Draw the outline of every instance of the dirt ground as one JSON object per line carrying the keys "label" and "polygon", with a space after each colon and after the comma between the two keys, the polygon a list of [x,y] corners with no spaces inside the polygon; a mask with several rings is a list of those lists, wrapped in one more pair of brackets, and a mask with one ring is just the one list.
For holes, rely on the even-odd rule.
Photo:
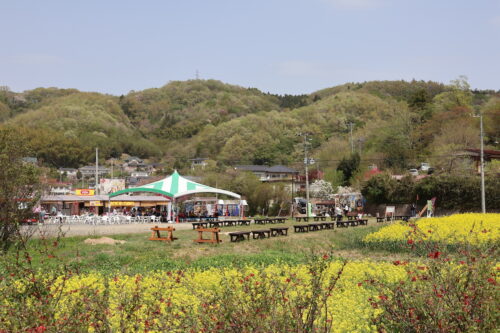
{"label": "dirt ground", "polygon": [[[136,233],[149,233],[151,228],[159,223],[155,223],[153,224],[133,224],[111,225],[86,225],[82,224],[74,225],[44,225],[24,226],[23,231],[27,233],[33,233],[33,237],[39,237],[43,235],[46,237],[52,237],[60,233],[67,237],[76,236],[97,236]],[[185,230],[192,229],[191,223],[178,223],[170,224],[162,223],[159,225],[163,227],[170,226],[174,226],[176,230]]]}

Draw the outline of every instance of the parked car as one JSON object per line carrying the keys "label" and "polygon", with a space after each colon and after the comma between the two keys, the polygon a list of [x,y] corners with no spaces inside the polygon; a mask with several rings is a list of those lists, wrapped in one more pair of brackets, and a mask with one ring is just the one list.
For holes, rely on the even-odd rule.
{"label": "parked car", "polygon": [[411,175],[416,176],[420,175],[419,174],[418,170],[416,169],[409,169],[408,171]]}
{"label": "parked car", "polygon": [[420,170],[423,171],[428,171],[430,168],[430,164],[425,162],[422,162],[420,166]]}

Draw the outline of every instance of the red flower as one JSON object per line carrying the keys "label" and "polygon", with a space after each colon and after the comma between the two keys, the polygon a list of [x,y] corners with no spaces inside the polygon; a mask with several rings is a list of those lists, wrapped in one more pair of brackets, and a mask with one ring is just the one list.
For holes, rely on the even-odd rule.
{"label": "red flower", "polygon": [[379,299],[383,300],[387,300],[389,298],[385,295],[379,295],[379,297],[378,295]]}
{"label": "red flower", "polygon": [[434,259],[438,259],[441,254],[441,252],[437,251],[436,252],[432,252],[428,254],[428,257]]}
{"label": "red flower", "polygon": [[324,254],[323,257],[324,260],[326,260],[330,257],[326,254]]}
{"label": "red flower", "polygon": [[496,280],[492,278],[488,278],[487,280],[490,284],[495,285],[496,285]]}
{"label": "red flower", "polygon": [[402,263],[398,260],[396,261],[394,261],[393,264],[396,265],[396,266],[401,264]]}
{"label": "red flower", "polygon": [[412,239],[408,239],[407,244],[411,245],[415,243],[414,242]]}

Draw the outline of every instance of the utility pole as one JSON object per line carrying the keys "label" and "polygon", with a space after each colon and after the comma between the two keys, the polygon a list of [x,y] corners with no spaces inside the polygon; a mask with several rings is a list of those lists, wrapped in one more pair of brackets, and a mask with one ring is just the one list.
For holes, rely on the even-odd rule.
{"label": "utility pole", "polygon": [[99,183],[98,174],[98,148],[96,148],[96,159],[95,176],[95,194],[98,195],[98,181]]}
{"label": "utility pole", "polygon": [[309,217],[309,199],[310,201],[309,192],[309,186],[308,167],[309,161],[307,148],[308,142],[308,135],[312,135],[310,133],[306,132],[302,133],[297,134],[305,139],[304,140],[304,154],[305,156],[304,161],[305,167],[306,187],[306,216]]}
{"label": "utility pole", "polygon": [[481,186],[481,203],[482,213],[486,213],[485,194],[485,189],[484,168],[484,145],[483,140],[484,142],[483,133],[483,116],[481,112],[480,111],[479,115],[473,116],[480,118],[480,164]]}
{"label": "utility pole", "polygon": [[351,151],[353,155],[354,153],[354,149],[353,132],[353,123],[351,122],[349,122],[350,130],[350,135],[351,147]]}

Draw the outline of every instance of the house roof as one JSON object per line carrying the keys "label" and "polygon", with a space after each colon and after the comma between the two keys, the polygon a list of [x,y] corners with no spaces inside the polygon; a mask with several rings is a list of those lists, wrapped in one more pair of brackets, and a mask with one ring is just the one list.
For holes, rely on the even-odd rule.
{"label": "house roof", "polygon": [[209,159],[207,158],[192,158],[194,159],[189,159],[189,161],[204,161]]}
{"label": "house roof", "polygon": [[124,160],[127,162],[134,160],[136,160],[142,162],[142,159],[136,156],[131,156],[126,159]]}
{"label": "house roof", "polygon": [[75,168],[59,168],[60,171],[77,171],[77,169]]}
{"label": "house roof", "polygon": [[[81,170],[86,170],[84,171],[90,170],[95,171],[96,166],[85,166],[78,169]],[[98,169],[100,171],[109,171],[109,169],[105,167],[99,166]]]}
{"label": "house roof", "polygon": [[268,166],[260,165],[236,165],[234,168],[238,170],[256,172],[268,172],[266,171],[270,168]]}
{"label": "house roof", "polygon": [[[500,159],[500,150],[490,150],[486,149],[484,150],[483,150],[485,158],[489,159],[493,158],[494,159]],[[481,150],[476,148],[470,148],[468,149],[464,149],[464,152],[468,153],[472,156],[480,156],[480,154]]]}
{"label": "house roof", "polygon": [[295,170],[282,165],[274,165],[276,166],[269,167],[267,170],[267,172],[274,173],[297,173],[299,172]]}

